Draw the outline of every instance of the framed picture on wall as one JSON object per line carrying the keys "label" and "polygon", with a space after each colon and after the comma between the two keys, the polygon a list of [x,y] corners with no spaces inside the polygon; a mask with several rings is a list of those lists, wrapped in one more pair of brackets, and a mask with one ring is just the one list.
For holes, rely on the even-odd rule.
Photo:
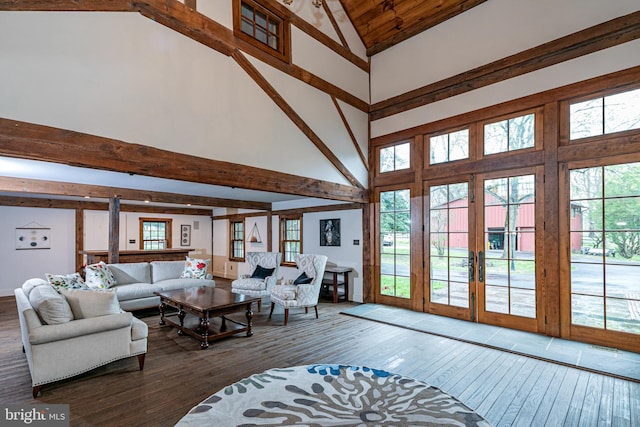
{"label": "framed picture on wall", "polygon": [[340,219],[327,219],[325,220],[320,220],[320,246],[341,246],[340,223]]}
{"label": "framed picture on wall", "polygon": [[22,227],[20,228],[16,228],[16,234],[15,247],[17,250],[30,249],[51,249],[50,238],[51,228],[36,228]]}
{"label": "framed picture on wall", "polygon": [[183,225],[185,224],[181,225],[180,244],[182,246],[190,246],[191,238],[191,225]]}

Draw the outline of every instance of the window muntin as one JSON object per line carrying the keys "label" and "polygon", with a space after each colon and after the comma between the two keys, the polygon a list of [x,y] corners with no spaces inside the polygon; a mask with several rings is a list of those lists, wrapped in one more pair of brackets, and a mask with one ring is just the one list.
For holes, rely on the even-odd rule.
{"label": "window muntin", "polygon": [[484,125],[484,154],[489,155],[534,147],[535,143],[535,114],[529,114],[500,121]]}
{"label": "window muntin", "polygon": [[407,142],[380,149],[380,171],[381,173],[410,168],[410,143]]}
{"label": "window muntin", "polygon": [[571,140],[640,128],[640,89],[633,90],[576,103],[570,105],[569,112],[570,138]]}
{"label": "window muntin", "polygon": [[291,217],[281,218],[280,223],[281,239],[280,250],[283,255],[283,259],[282,264],[295,265],[295,261],[296,255],[300,254],[302,250],[302,229],[301,231],[302,219],[300,215],[295,217]]}
{"label": "window muntin", "polygon": [[245,257],[245,253],[244,236],[245,232],[244,227],[244,221],[230,221],[230,260],[243,261]]}
{"label": "window muntin", "polygon": [[140,218],[140,250],[161,250],[171,248],[171,231],[172,219]]}
{"label": "window muntin", "polygon": [[445,134],[431,137],[429,145],[430,152],[429,161],[430,164],[435,164],[442,163],[469,158],[469,130],[467,129],[456,131]]}
{"label": "window muntin", "polygon": [[381,270],[380,279],[380,294],[407,299],[410,298],[411,224],[410,197],[410,189],[390,191],[380,193],[380,266]]}
{"label": "window muntin", "polygon": [[571,270],[571,324],[606,330],[640,334],[640,320],[637,314],[640,309],[640,296],[636,279],[640,274],[640,162],[570,170],[570,206],[579,213],[570,219]]}
{"label": "window muntin", "polygon": [[234,33],[241,38],[264,51],[274,54],[281,59],[288,61],[289,30],[287,21],[257,1],[251,0],[236,0],[234,4]]}

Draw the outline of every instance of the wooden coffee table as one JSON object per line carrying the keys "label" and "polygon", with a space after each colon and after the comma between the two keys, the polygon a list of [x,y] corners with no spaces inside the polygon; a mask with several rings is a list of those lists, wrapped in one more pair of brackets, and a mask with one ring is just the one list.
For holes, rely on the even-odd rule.
{"label": "wooden coffee table", "polygon": [[[160,325],[168,324],[177,328],[179,335],[187,334],[201,341],[200,348],[207,349],[210,341],[246,331],[246,336],[252,336],[251,325],[253,314],[251,308],[253,303],[260,299],[233,293],[227,290],[203,286],[165,291],[155,292],[160,298]],[[228,318],[224,315],[240,312],[245,310],[246,324]],[[221,317],[217,328],[212,327],[212,320],[216,317]],[[196,322],[189,318],[185,321],[188,313],[197,316],[200,321]],[[167,307],[173,307],[179,311],[169,313],[165,312]],[[172,320],[171,317],[178,317],[178,322]]]}

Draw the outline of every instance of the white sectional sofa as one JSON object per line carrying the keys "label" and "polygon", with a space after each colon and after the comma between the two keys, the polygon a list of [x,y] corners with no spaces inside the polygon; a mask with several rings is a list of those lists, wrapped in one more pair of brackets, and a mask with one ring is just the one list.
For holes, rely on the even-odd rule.
{"label": "white sectional sofa", "polygon": [[111,287],[116,291],[118,300],[122,309],[129,311],[159,306],[160,298],[153,292],[199,286],[215,287],[215,281],[208,274],[206,279],[181,278],[185,265],[185,261],[152,261],[154,262],[107,264],[109,270],[115,278],[116,285]]}
{"label": "white sectional sofa", "polygon": [[120,359],[137,356],[140,370],[144,368],[144,360],[147,349],[148,328],[146,323],[136,318],[130,313],[121,310],[116,299],[111,291],[71,290],[67,297],[60,295],[45,279],[28,279],[23,286],[14,290],[19,317],[23,347],[32,379],[33,397],[37,397],[42,385],[72,377]]}

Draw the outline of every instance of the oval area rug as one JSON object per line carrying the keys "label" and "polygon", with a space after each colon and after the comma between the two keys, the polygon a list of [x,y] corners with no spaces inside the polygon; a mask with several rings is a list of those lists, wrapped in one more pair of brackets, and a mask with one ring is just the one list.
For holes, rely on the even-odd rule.
{"label": "oval area rug", "polygon": [[364,367],[345,365],[320,365],[312,365],[272,369],[250,376],[224,388],[194,407],[176,425],[181,427],[192,426],[213,426],[217,427],[269,425],[340,426],[490,426],[486,420],[456,399],[438,389],[418,380],[381,370]]}

